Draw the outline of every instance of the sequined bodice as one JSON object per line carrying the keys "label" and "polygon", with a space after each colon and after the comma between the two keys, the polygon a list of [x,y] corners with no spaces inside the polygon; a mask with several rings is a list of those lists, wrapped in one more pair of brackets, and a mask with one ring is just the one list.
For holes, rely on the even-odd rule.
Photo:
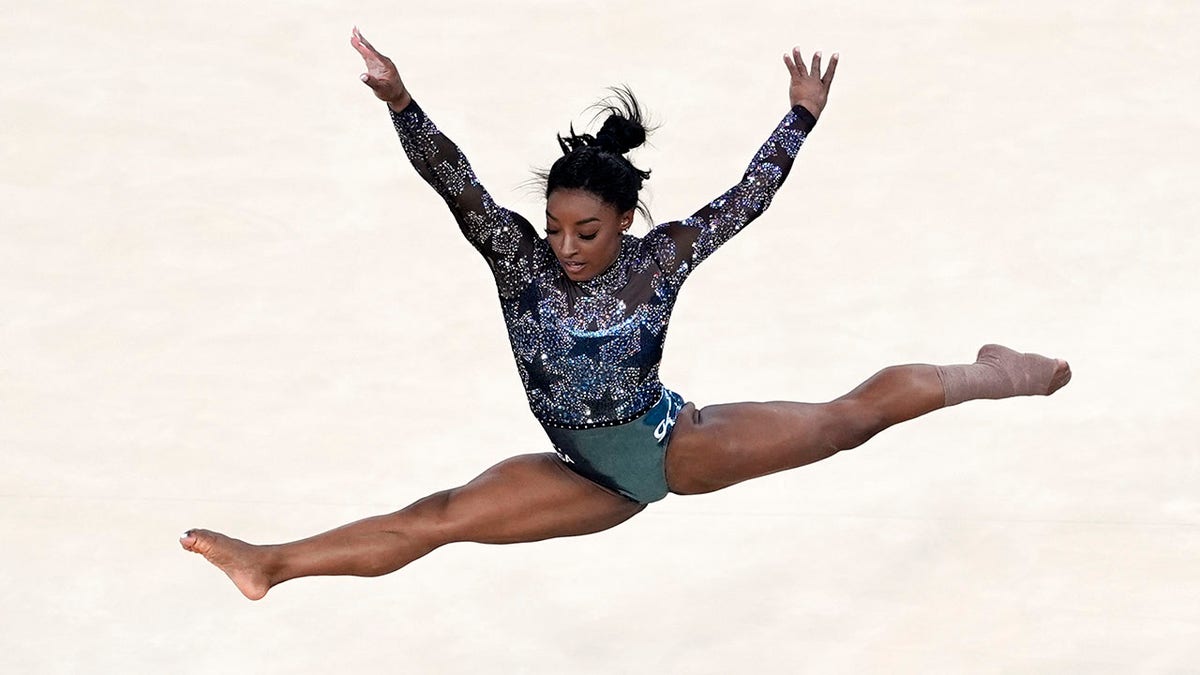
{"label": "sequined bodice", "polygon": [[635,418],[657,402],[662,392],[658,371],[671,312],[681,284],[700,262],[764,211],[789,171],[794,157],[816,120],[799,105],[788,112],[755,157],[739,183],[688,218],[655,226],[644,238],[624,234],[617,260],[603,273],[583,283],[568,279],[548,244],[525,218],[496,204],[480,184],[463,154],[413,102],[401,113],[391,112],[394,126],[414,167],[448,204],[466,238],[482,254],[493,271],[516,363],[533,413],[544,425],[585,426],[608,424]]}

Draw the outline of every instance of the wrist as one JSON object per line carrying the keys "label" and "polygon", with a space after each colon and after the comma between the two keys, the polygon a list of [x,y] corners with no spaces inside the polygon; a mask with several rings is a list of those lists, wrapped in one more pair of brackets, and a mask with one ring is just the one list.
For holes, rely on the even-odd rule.
{"label": "wrist", "polygon": [[818,103],[809,99],[801,99],[799,100],[793,100],[792,103],[793,107],[798,105],[803,107],[812,115],[814,119],[819,118],[823,106],[818,104]]}
{"label": "wrist", "polygon": [[396,113],[400,113],[411,104],[413,99],[409,93],[405,91],[402,96],[394,100],[387,101],[389,108]]}

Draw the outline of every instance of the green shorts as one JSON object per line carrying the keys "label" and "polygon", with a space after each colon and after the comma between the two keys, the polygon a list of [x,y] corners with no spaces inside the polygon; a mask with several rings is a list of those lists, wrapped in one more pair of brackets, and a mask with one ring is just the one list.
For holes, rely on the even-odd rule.
{"label": "green shorts", "polygon": [[660,400],[640,417],[621,423],[583,428],[566,428],[542,424],[564,464],[576,473],[633,501],[644,504],[660,500],[669,493],[666,476],[665,457],[672,430],[684,400],[680,395],[665,388]]}

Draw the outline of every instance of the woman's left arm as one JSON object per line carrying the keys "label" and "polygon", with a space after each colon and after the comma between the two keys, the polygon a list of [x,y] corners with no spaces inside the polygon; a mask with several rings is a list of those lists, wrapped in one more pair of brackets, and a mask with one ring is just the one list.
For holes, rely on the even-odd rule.
{"label": "woman's left arm", "polygon": [[821,73],[821,52],[814,53],[811,70],[806,68],[798,49],[783,57],[790,74],[789,97],[792,107],[755,155],[739,183],[686,219],[657,228],[673,241],[675,262],[684,275],[764,212],[789,173],[796,155],[823,110],[838,61],[838,55],[834,54],[823,77]]}

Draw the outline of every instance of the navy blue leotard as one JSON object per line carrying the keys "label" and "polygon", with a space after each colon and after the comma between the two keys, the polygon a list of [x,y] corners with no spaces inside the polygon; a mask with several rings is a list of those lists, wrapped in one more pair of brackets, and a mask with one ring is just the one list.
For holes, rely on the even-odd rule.
{"label": "navy blue leotard", "polygon": [[414,102],[399,113],[391,111],[394,127],[413,166],[447,203],[467,240],[483,255],[493,272],[516,364],[533,413],[547,430],[611,427],[637,420],[662,401],[665,395],[658,373],[671,312],[682,284],[695,267],[765,210],[786,177],[798,151],[817,120],[804,108],[796,105],[784,117],[754,157],[739,183],[686,219],[657,225],[642,237],[624,234],[616,261],[609,268],[586,282],[569,280],[547,242],[525,218],[496,204],[480,183],[462,152]]}

